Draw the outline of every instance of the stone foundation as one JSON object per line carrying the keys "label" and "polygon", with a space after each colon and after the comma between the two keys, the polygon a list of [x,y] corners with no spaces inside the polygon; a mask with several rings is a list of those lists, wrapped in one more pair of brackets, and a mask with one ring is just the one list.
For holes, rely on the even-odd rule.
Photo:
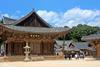
{"label": "stone foundation", "polygon": [[[50,60],[63,60],[65,58],[62,56],[57,56],[53,55],[55,56],[52,55],[50,56],[31,56],[30,58],[31,60],[29,61],[37,61]],[[0,62],[6,62],[4,61],[8,62],[7,61],[11,62],[16,61],[24,61],[25,56],[8,56],[6,57],[0,57]]]}

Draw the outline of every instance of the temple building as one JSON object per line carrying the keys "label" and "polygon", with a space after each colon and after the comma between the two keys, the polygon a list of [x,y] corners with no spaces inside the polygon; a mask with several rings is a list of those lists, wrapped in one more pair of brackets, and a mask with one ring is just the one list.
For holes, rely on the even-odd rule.
{"label": "temple building", "polygon": [[26,43],[28,43],[30,47],[30,51],[31,53],[29,54],[34,55],[54,55],[54,47],[55,39],[57,39],[59,37],[63,37],[67,34],[70,29],[69,28],[59,27],[54,27],[49,24],[45,21],[33,10],[33,11],[30,12],[30,13],[18,20],[9,18],[7,17],[3,17],[3,23],[0,24],[0,43],[1,41],[4,45],[5,50],[5,54],[8,56],[23,55],[24,55],[24,51],[23,47],[24,47]]}
{"label": "temple building", "polygon": [[92,34],[87,36],[83,36],[82,39],[82,40],[87,41],[91,44],[89,45],[92,46],[96,49],[96,53],[95,57],[100,58],[100,33],[96,33],[98,34]]}

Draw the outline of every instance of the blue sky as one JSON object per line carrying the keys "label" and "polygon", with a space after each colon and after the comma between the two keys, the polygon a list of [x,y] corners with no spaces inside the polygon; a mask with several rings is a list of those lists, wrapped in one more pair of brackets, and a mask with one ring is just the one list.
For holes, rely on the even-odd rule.
{"label": "blue sky", "polygon": [[10,14],[12,14],[12,13],[17,11],[15,10],[19,10],[23,12],[23,13],[28,12],[34,8],[34,9],[39,10],[45,10],[54,11],[58,11],[63,12],[67,10],[75,7],[79,7],[83,9],[100,9],[100,0],[2,0],[0,4],[0,10],[4,12],[6,12]]}
{"label": "blue sky", "polygon": [[[67,23],[70,23],[69,26],[71,26],[71,23],[74,23],[76,24],[75,25],[79,24],[79,22],[83,24],[88,24],[88,22],[90,26],[93,22],[94,21],[95,23],[94,24],[98,22],[100,24],[98,17],[99,19],[100,17],[99,13],[100,7],[100,0],[1,0],[0,3],[1,1],[0,6],[0,13],[2,18],[2,15],[7,16],[14,18],[19,18],[25,15],[33,9],[35,9],[40,16],[44,18],[47,22],[53,25],[54,24],[56,26],[58,26],[61,25],[56,23],[60,23],[65,23],[67,26]],[[80,17],[81,13],[82,11],[84,15],[84,11],[86,13],[88,13],[91,17],[93,14],[97,13],[95,17],[92,19],[81,19],[84,17],[80,18],[76,18],[77,16],[79,17]],[[70,17],[70,19],[67,19],[67,21],[65,21],[66,19],[64,19],[64,17],[67,12],[67,15],[69,10],[69,14],[71,10],[75,10],[72,12],[76,11],[76,14],[72,15],[76,17]],[[51,18],[53,17],[49,15],[51,15],[53,14],[54,18]],[[92,15],[89,14],[89,11],[92,14]],[[80,12],[79,16],[78,15],[79,11]],[[43,14],[48,14],[44,16]],[[86,20],[90,20],[91,21],[86,21]],[[49,18],[48,16],[48,15],[50,16]],[[61,20],[64,21],[62,22],[61,21]],[[47,16],[48,18],[46,18]],[[60,21],[60,17],[61,19]],[[60,22],[58,22],[59,20]],[[78,22],[76,23],[74,22]],[[97,23],[96,25],[98,25]],[[77,20],[74,20],[75,19]],[[54,21],[51,21],[52,20]]]}

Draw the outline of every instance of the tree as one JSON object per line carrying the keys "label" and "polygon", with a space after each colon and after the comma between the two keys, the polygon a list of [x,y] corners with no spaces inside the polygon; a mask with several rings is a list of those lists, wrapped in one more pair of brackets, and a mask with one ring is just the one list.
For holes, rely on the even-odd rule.
{"label": "tree", "polygon": [[94,27],[86,25],[84,25],[80,24],[76,26],[71,29],[71,31],[68,36],[69,36],[69,39],[71,39],[75,41],[81,41],[82,36],[85,36],[96,33],[100,31],[100,28],[98,27]]}
{"label": "tree", "polygon": [[1,21],[0,19],[0,23],[3,23],[3,18]]}

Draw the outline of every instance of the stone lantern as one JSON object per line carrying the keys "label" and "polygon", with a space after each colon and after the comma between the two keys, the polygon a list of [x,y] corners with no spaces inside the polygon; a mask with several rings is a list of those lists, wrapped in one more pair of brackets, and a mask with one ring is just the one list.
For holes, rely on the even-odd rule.
{"label": "stone lantern", "polygon": [[24,54],[25,52],[25,57],[24,61],[27,61],[25,62],[30,61],[29,56],[30,50],[30,46],[29,48],[28,44],[27,42],[25,48],[24,46],[25,51]]}

